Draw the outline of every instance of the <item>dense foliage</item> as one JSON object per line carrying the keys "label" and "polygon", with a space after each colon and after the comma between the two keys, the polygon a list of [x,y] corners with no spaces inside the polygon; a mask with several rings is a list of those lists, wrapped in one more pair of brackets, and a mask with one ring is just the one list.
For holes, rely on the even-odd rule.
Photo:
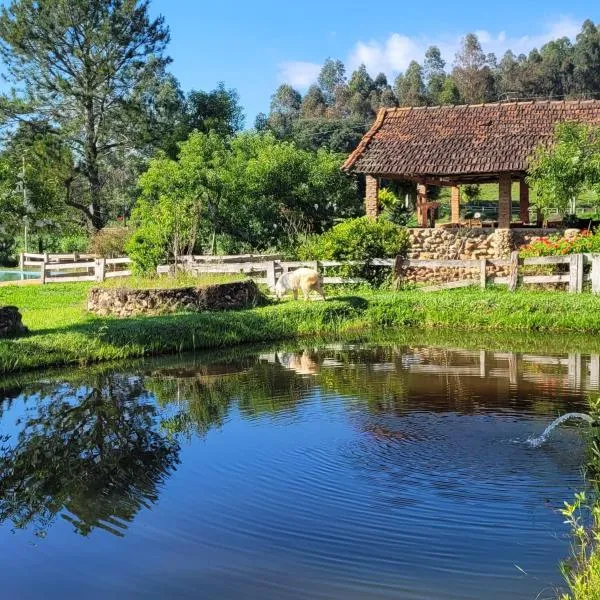
{"label": "dense foliage", "polygon": [[534,156],[529,169],[528,181],[535,192],[536,204],[544,211],[551,207],[556,209],[562,214],[575,214],[577,197],[586,189],[597,192],[592,196],[598,204],[600,196],[600,128],[580,123],[568,122],[556,125],[554,144],[550,147],[539,146]]}
{"label": "dense foliage", "polygon": [[[170,60],[165,53],[170,34],[162,16],[153,19],[148,0],[121,1],[117,0],[13,0],[4,4],[0,12],[0,51],[3,61],[3,75],[14,87],[0,96],[0,131],[5,137],[0,153],[0,221],[3,225],[1,245],[24,248],[23,226],[27,218],[29,226],[29,250],[61,250],[64,236],[84,235],[128,216],[136,196],[137,177],[144,171],[150,158],[160,149],[172,157],[177,155],[178,143],[186,139],[192,131],[214,131],[223,136],[233,135],[243,127],[243,114],[236,91],[220,84],[210,92],[192,90],[184,94],[175,77],[166,70]],[[23,161],[25,165],[26,202],[21,191]]]}
{"label": "dense foliage", "polygon": [[587,19],[573,44],[567,37],[551,41],[525,54],[516,55],[509,49],[500,60],[493,54],[484,52],[477,35],[470,33],[465,36],[452,65],[448,65],[437,46],[427,48],[422,65],[414,61],[390,83],[382,72],[373,78],[362,64],[348,77],[343,62],[327,58],[315,83],[303,96],[287,84],[280,86],[273,95],[269,115],[259,115],[257,127],[271,129],[278,137],[293,140],[303,147],[327,147],[339,151],[347,151],[355,134],[365,132],[381,107],[435,105],[468,103],[473,104],[507,99],[532,98],[600,97],[600,27]]}
{"label": "dense foliage", "polygon": [[345,220],[319,236],[309,237],[299,249],[299,256],[303,259],[312,259],[350,261],[360,261],[362,264],[340,267],[340,273],[345,277],[358,277],[366,280],[375,285],[381,285],[390,275],[389,267],[379,267],[373,264],[373,259],[380,258],[394,258],[399,255],[405,257],[409,248],[409,238],[407,230],[384,218],[374,220],[367,217]]}
{"label": "dense foliage", "polygon": [[167,262],[183,254],[222,251],[227,252],[288,247],[294,244],[299,236],[324,231],[333,224],[334,219],[354,216],[362,210],[353,180],[339,170],[344,157],[325,150],[313,152],[298,149],[292,142],[278,142],[272,134],[244,133],[227,140],[213,132],[206,134],[195,132],[181,145],[177,161],[164,156],[152,160],[147,171],[140,179],[140,197],[133,211],[131,222],[136,229],[126,249],[140,271],[152,272],[157,264]]}

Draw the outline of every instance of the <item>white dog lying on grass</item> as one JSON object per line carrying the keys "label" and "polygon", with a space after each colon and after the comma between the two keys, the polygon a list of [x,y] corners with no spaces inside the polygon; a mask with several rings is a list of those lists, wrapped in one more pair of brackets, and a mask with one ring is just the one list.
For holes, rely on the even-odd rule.
{"label": "white dog lying on grass", "polygon": [[288,291],[293,291],[294,299],[298,299],[298,289],[303,291],[304,300],[308,300],[311,291],[316,291],[325,301],[325,297],[322,288],[322,278],[318,272],[313,269],[307,268],[300,268],[296,270],[282,275],[277,282],[275,288],[275,293],[278,299],[281,299],[284,294]]}

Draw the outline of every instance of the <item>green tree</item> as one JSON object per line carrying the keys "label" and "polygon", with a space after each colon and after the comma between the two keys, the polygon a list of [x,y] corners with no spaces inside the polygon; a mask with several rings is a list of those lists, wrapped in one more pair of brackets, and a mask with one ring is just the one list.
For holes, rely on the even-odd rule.
{"label": "green tree", "polygon": [[225,84],[221,81],[214,90],[208,92],[192,90],[187,96],[185,111],[188,134],[195,130],[205,133],[212,131],[223,137],[230,136],[242,130],[244,123],[244,117],[243,110],[239,102],[239,95],[235,89],[226,89]]}
{"label": "green tree", "polygon": [[291,86],[287,84],[282,84],[273,95],[271,101],[269,117],[269,128],[280,138],[285,138],[290,134],[293,123],[299,116],[301,107],[302,97],[300,93]]}
{"label": "green tree", "polygon": [[169,36],[163,18],[150,19],[147,0],[14,0],[0,13],[0,51],[5,64],[9,80],[17,86],[27,82],[15,96],[2,98],[1,111],[5,123],[43,118],[53,123],[73,155],[73,169],[64,183],[67,189],[65,201],[83,213],[93,228],[100,229],[108,217],[103,195],[104,168],[108,159],[118,148],[134,147],[140,123],[146,117],[139,93],[168,60],[163,55]]}
{"label": "green tree", "polygon": [[508,50],[502,58],[499,64],[497,74],[497,86],[500,99],[508,99],[512,97],[521,97],[523,94],[521,80],[521,64],[512,51]]}
{"label": "green tree", "polygon": [[273,134],[245,133],[226,140],[214,133],[204,134],[195,131],[187,141],[181,144],[178,160],[161,157],[152,160],[148,170],[140,179],[140,197],[134,209],[131,221],[135,228],[127,251],[141,271],[152,272],[160,262],[175,261],[179,255],[193,251],[231,251],[289,246],[302,234],[322,231],[332,225],[335,219],[358,215],[361,207],[354,180],[340,170],[345,156],[320,149],[316,152],[302,150],[290,142],[277,140]]}
{"label": "green tree", "polygon": [[364,98],[368,97],[375,87],[374,81],[368,73],[365,65],[361,64],[352,74],[348,83],[348,87],[351,94],[358,94]]}
{"label": "green tree", "polygon": [[445,80],[440,94],[439,101],[441,105],[455,105],[460,104],[461,101],[459,89],[454,80],[453,77],[449,76]]}
{"label": "green tree", "polygon": [[581,32],[577,36],[573,52],[574,74],[574,83],[576,91],[581,94],[597,97],[600,92],[600,28],[588,19],[583,24]]}
{"label": "green tree", "polygon": [[535,192],[536,204],[543,210],[554,206],[563,214],[575,212],[575,203],[579,194],[586,188],[596,188],[596,193],[600,192],[600,128],[574,122],[567,122],[556,125],[554,144],[549,148],[540,145],[532,158],[527,180]]}
{"label": "green tree", "polygon": [[321,117],[323,118],[299,119],[294,123],[291,138],[299,149],[317,151],[320,147],[336,153],[348,154],[357,146],[366,131],[366,125],[362,119],[334,118]]}
{"label": "green tree", "polygon": [[428,103],[435,105],[442,104],[440,99],[445,81],[447,76],[445,70],[445,62],[442,57],[440,50],[437,46],[430,46],[427,50],[425,56],[423,73],[425,78],[426,92]]}
{"label": "green tree", "polygon": [[329,58],[327,58],[322,67],[318,79],[318,84],[322,91],[327,103],[331,105],[335,102],[335,95],[338,88],[345,86],[346,82],[345,66],[342,61]]}
{"label": "green tree", "polygon": [[326,101],[322,91],[318,86],[312,84],[303,98],[300,110],[300,114],[301,118],[315,118],[324,116],[327,108]]}
{"label": "green tree", "polygon": [[457,53],[452,75],[459,91],[460,96],[467,104],[477,104],[495,99],[494,78],[490,63],[490,57],[485,55],[478,38],[475,34],[469,33],[463,38],[459,52]]}
{"label": "green tree", "polygon": [[[51,245],[51,240],[80,230],[82,225],[79,213],[63,204],[64,181],[71,171],[72,165],[71,153],[58,136],[44,123],[23,123],[13,132],[0,153],[0,219],[5,237],[14,239],[17,234],[23,231],[23,226],[27,223],[28,233],[28,249],[44,251]],[[25,170],[24,182],[22,178],[23,166]],[[22,190],[25,185],[25,198]]]}
{"label": "green tree", "polygon": [[426,100],[425,89],[425,85],[423,79],[423,68],[415,61],[411,61],[406,71],[396,79],[395,88],[400,106],[420,106],[424,105]]}
{"label": "green tree", "polygon": [[139,179],[140,195],[132,214],[131,223],[135,229],[127,249],[138,270],[147,273],[155,273],[157,265],[163,262],[177,262],[181,255],[192,253],[198,243],[214,251],[216,238],[220,225],[220,205],[225,195],[227,180],[222,175],[229,157],[226,143],[222,137],[213,132],[206,134],[195,132],[180,147],[179,159],[175,161],[166,157],[151,159],[148,170]]}

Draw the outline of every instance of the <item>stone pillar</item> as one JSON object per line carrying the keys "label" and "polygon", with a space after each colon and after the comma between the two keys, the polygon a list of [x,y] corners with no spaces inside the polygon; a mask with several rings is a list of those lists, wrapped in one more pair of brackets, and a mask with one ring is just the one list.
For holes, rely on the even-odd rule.
{"label": "stone pillar", "polygon": [[427,211],[422,206],[428,202],[427,191],[427,186],[424,184],[417,184],[417,198],[416,202],[417,214],[418,225],[421,227],[428,227],[427,218]]}
{"label": "stone pillar", "polygon": [[507,174],[501,174],[499,180],[499,194],[498,217],[498,228],[507,229],[510,227],[512,202],[511,197],[511,184],[512,186],[511,176]]}
{"label": "stone pillar", "polygon": [[459,186],[454,185],[451,189],[451,223],[460,223],[460,190]]}
{"label": "stone pillar", "polygon": [[378,217],[380,212],[379,199],[378,201],[379,183],[379,178],[370,175],[366,175],[365,179],[366,185],[365,201],[366,215],[370,218],[374,219]]}
{"label": "stone pillar", "polygon": [[524,223],[529,223],[530,220],[529,215],[529,187],[525,180],[521,178],[520,183],[520,220]]}

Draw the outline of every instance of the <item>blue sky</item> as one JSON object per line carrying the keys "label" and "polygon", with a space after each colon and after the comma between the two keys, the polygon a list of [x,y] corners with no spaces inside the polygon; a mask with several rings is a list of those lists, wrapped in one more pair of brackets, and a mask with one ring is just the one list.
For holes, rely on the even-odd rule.
{"label": "blue sky", "polygon": [[173,59],[172,70],[181,82],[184,89],[211,89],[220,81],[238,90],[247,116],[247,126],[252,126],[256,113],[268,110],[270,96],[279,83],[290,82],[302,91],[314,78],[319,66],[327,56],[344,60],[350,69],[363,61],[374,75],[382,69],[391,79],[414,58],[421,61],[425,48],[431,44],[439,44],[450,67],[461,36],[470,31],[478,31],[485,50],[503,54],[508,47],[516,53],[525,52],[553,38],[565,35],[573,38],[585,18],[600,22],[600,3],[589,0],[546,1],[506,0],[498,2],[431,0],[427,2],[382,2],[327,0],[280,1],[266,0],[153,0],[152,10],[165,16],[171,30],[169,53]]}

